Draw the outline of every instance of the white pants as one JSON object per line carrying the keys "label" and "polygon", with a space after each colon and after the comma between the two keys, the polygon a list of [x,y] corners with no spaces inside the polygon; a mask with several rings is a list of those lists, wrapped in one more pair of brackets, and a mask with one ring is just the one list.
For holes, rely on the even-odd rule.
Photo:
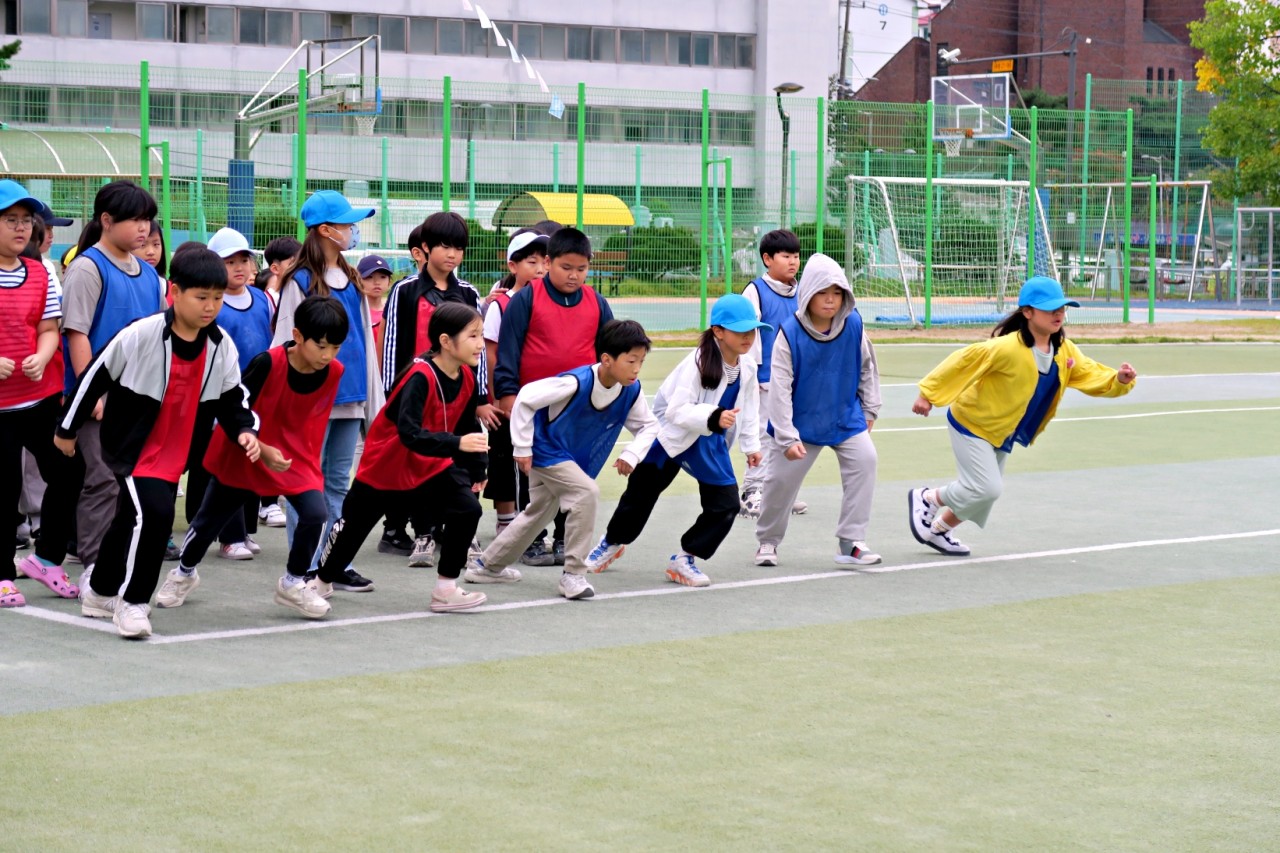
{"label": "white pants", "polygon": [[949,423],[948,430],[957,466],[957,479],[938,489],[939,501],[948,508],[960,519],[984,527],[993,506],[1002,494],[1004,467],[1009,453],[998,450],[984,439],[963,434]]}
{"label": "white pants", "polygon": [[[869,429],[830,448],[837,456],[841,477],[842,494],[840,514],[836,532],[837,537],[853,541],[865,541],[867,533],[876,478],[877,454]],[[779,544],[784,536],[791,517],[792,507],[804,478],[825,446],[805,443],[806,455],[798,460],[787,460],[781,448],[777,449],[776,462],[763,492],[761,515],[756,527],[756,539],[762,544]],[[771,437],[768,442],[776,447],[776,443]]]}

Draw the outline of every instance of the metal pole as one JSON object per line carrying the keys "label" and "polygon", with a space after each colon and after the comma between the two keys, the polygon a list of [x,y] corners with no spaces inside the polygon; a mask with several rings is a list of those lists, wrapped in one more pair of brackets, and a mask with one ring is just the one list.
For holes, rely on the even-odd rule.
{"label": "metal pole", "polygon": [[790,189],[789,210],[789,217],[782,224],[783,227],[794,227],[797,216],[797,208],[796,185],[795,176],[797,172],[798,152],[790,150],[789,171],[789,185]]}
{"label": "metal pole", "polygon": [[1156,259],[1156,233],[1158,226],[1157,205],[1152,203],[1156,197],[1157,189],[1157,178],[1154,174],[1149,179],[1149,219],[1148,252],[1148,324],[1155,324],[1155,311],[1156,289],[1158,285]]}
{"label": "metal pole", "polygon": [[168,141],[163,141],[160,146],[162,161],[161,190],[161,220],[166,246],[173,246],[172,235],[171,181],[170,162],[170,145]]}
{"label": "metal pole", "polygon": [[1130,323],[1130,287],[1131,265],[1132,221],[1133,159],[1134,117],[1134,110],[1130,107],[1126,112],[1126,130],[1124,202],[1125,206],[1124,223],[1123,266],[1122,297],[1123,295],[1122,322]]}
{"label": "metal pole", "polygon": [[[933,230],[934,212],[933,157],[929,156],[932,152],[933,142],[929,141],[925,159],[926,174],[925,211],[924,282],[924,328],[931,328],[931,307],[933,280],[933,259],[934,237]],[[926,105],[926,127],[933,128],[935,119],[935,104],[931,98]]]}
{"label": "metal pole", "polygon": [[703,89],[701,100],[702,107],[701,118],[701,171],[699,250],[700,250],[699,281],[700,313],[699,328],[705,328],[707,319],[708,271],[708,250],[707,243],[708,221],[708,194],[709,124],[709,89]]}
{"label": "metal pole", "polygon": [[150,102],[149,79],[149,62],[143,59],[140,63],[140,128],[139,132],[141,160],[140,165],[140,182],[144,189],[150,190]]}
{"label": "metal pole", "polygon": [[442,210],[446,212],[451,209],[451,200],[452,112],[453,105],[452,92],[452,81],[450,76],[444,76],[443,81],[442,150],[441,175],[441,198]]}
{"label": "metal pole", "polygon": [[203,183],[203,129],[196,129],[195,203],[196,216],[194,221],[198,224],[198,239],[204,242],[206,238],[206,220],[204,204]]}
{"label": "metal pole", "polygon": [[816,101],[817,124],[816,129],[816,159],[817,189],[815,226],[815,248],[818,253],[824,252],[826,193],[825,143],[826,135],[826,98],[818,97]]}
{"label": "metal pole", "polygon": [[[794,185],[790,180],[789,169],[789,163],[794,163],[794,156],[789,161],[789,143],[790,121],[789,113],[785,111],[782,105],[781,93],[779,90],[776,94],[776,103],[781,122],[782,136],[782,182],[779,205],[780,209],[780,227],[785,228],[791,223],[787,217],[787,211],[786,207],[789,184]],[[794,218],[794,202],[791,213]]]}
{"label": "metal pole", "polygon": [[1030,109],[1030,138],[1028,192],[1028,215],[1027,278],[1036,275],[1035,260],[1036,240],[1038,225],[1038,206],[1039,202],[1037,184],[1038,148],[1038,108],[1033,105]]}
{"label": "metal pole", "polygon": [[552,144],[552,186],[553,192],[560,193],[560,144],[557,142]]}
{"label": "metal pole", "polygon": [[576,215],[576,224],[579,229],[583,227],[584,221],[585,169],[586,108],[586,87],[584,82],[578,83],[577,136],[577,164],[576,168],[577,184]]}
{"label": "metal pole", "polygon": [[[1081,182],[1087,185],[1089,181],[1089,172],[1091,117],[1092,73],[1086,75],[1086,79],[1082,149]],[[1082,273],[1085,265],[1084,254],[1087,237],[1088,186],[1081,186],[1081,193],[1078,252],[1079,256],[1079,265]]]}
{"label": "metal pole", "polygon": [[476,197],[474,171],[475,142],[468,132],[467,147],[467,181],[468,203],[468,213],[467,218],[474,221],[475,217]]}
{"label": "metal pole", "polygon": [[[718,249],[720,241],[716,237],[716,229],[719,222],[719,208],[718,175],[720,162],[718,148],[713,148],[710,153],[709,166],[709,175],[710,207],[708,240],[716,240]],[[708,257],[710,266],[708,274],[711,279],[718,275],[719,253],[709,248]]]}
{"label": "metal pole", "polygon": [[733,224],[733,187],[732,168],[733,162],[731,157],[726,157],[724,161],[725,175],[725,254],[724,261],[725,295],[733,293],[732,275],[733,271],[732,246]]}
{"label": "metal pole", "polygon": [[[295,171],[294,182],[297,189],[295,216],[300,215],[300,207],[306,201],[307,169],[307,115],[308,81],[306,68],[298,70],[297,145],[295,155]],[[298,240],[304,240],[307,228],[299,218],[297,222],[296,232]]]}
{"label": "metal pole", "polygon": [[392,232],[390,219],[389,202],[389,140],[385,135],[381,141],[381,181],[380,204],[381,208],[380,215],[381,226],[380,231],[380,247],[384,249],[391,248],[391,236]]}
{"label": "metal pole", "polygon": [[642,146],[638,144],[635,147],[635,173],[634,196],[634,207],[638,209],[641,205],[642,197]]}
{"label": "metal pole", "polygon": [[[1181,160],[1184,81],[1180,79],[1177,83],[1177,93],[1172,181],[1177,182],[1181,180]],[[1176,270],[1177,263],[1178,237],[1179,230],[1178,223],[1178,217],[1180,198],[1180,190],[1176,183],[1172,190],[1171,222],[1170,235],[1171,242],[1170,249],[1170,271]]]}

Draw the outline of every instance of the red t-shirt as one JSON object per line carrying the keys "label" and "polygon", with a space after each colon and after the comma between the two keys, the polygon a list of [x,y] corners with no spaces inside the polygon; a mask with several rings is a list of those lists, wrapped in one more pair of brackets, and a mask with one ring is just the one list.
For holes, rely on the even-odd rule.
{"label": "red t-shirt", "polygon": [[169,380],[156,421],[145,442],[133,472],[133,477],[149,477],[177,484],[185,468],[195,425],[206,355],[204,347],[194,360],[181,359],[175,352],[171,357]]}

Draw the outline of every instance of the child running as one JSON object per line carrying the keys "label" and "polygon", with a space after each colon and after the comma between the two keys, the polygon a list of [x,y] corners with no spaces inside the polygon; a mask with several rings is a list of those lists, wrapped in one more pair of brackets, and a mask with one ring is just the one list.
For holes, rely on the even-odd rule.
{"label": "child running", "polygon": [[98,401],[107,395],[102,424],[102,450],[119,483],[119,505],[105,537],[88,588],[81,590],[81,613],[87,617],[112,618],[121,637],[143,638],[151,634],[149,602],[158,582],[167,537],[173,525],[176,491],[194,433],[211,428],[213,417],[252,462],[258,460],[257,419],[249,407],[240,379],[235,344],[214,324],[226,285],[226,270],[219,256],[195,245],[176,252],[172,260],[174,303],[167,311],[130,324],[95,357],[66,402],[54,442],[67,457],[75,453],[77,432],[90,418]]}
{"label": "child running", "polygon": [[[336,358],[345,366],[325,437],[321,463],[330,530],[341,515],[362,426],[369,424],[384,402],[368,305],[358,287],[358,274],[341,253],[354,249],[360,244],[359,222],[374,215],[373,208],[355,209],[338,191],[322,190],[311,195],[299,211],[307,232],[296,263],[285,273],[282,280],[273,347],[293,339],[295,308],[309,295],[334,296],[348,313],[349,330]],[[355,592],[372,592],[374,584],[347,565],[335,583],[337,589]],[[296,511],[287,512],[287,540],[292,544],[295,535]]]}
{"label": "child running", "polygon": [[457,303],[445,303],[434,310],[428,325],[433,347],[424,357],[413,361],[395,385],[384,407],[371,425],[358,471],[343,506],[343,515],[326,542],[312,587],[321,598],[328,598],[343,571],[379,520],[394,506],[433,518],[440,538],[440,552],[430,608],[434,613],[470,610],[485,603],[487,596],[462,590],[456,582],[467,561],[468,548],[483,512],[477,496],[484,486],[487,442],[476,416],[477,369],[484,346],[481,317],[473,308]]}
{"label": "child running", "polygon": [[260,464],[254,464],[220,432],[215,432],[203,461],[211,477],[206,495],[185,539],[179,566],[170,571],[157,596],[158,607],[179,607],[201,582],[197,568],[216,535],[246,504],[255,503],[261,493],[285,494],[298,513],[298,523],[284,574],[275,587],[275,601],[310,618],[322,618],[331,606],[306,584],[306,576],[328,517],[319,462],[326,426],[343,370],[341,363],[333,360],[348,332],[348,316],[341,303],[330,297],[310,296],[295,310],[293,340],[253,357],[242,376],[251,404],[263,423],[259,434]]}
{"label": "child running", "polygon": [[520,390],[512,412],[511,429],[515,463],[530,477],[530,505],[467,567],[466,580],[476,583],[518,582],[521,573],[509,567],[559,511],[565,512],[565,567],[558,584],[559,595],[571,600],[593,597],[594,589],[585,576],[599,497],[596,480],[624,427],[635,437],[613,465],[621,476],[629,476],[649,451],[660,428],[641,391],[638,375],[652,343],[636,321],[608,321],[600,331],[595,344],[599,362],[531,383]]}
{"label": "child running", "polygon": [[[27,556],[20,564],[22,572],[62,598],[76,598],[80,589],[68,579],[62,566],[74,514],[79,481],[76,465],[57,452],[49,439],[60,414],[63,377],[58,369],[60,301],[42,262],[22,256],[43,205],[13,180],[0,180],[0,460],[3,495],[1,508],[11,516],[18,511],[23,483],[23,448],[33,457],[46,486],[38,510],[43,525],[32,555]],[[0,557],[0,607],[19,607],[27,602],[15,583],[15,539],[0,537],[11,544],[7,557]]]}
{"label": "child running", "polygon": [[771,434],[781,453],[763,493],[762,508],[757,530],[756,566],[777,566],[778,546],[784,537],[801,483],[825,446],[836,453],[841,476],[842,496],[837,530],[838,546],[835,562],[841,565],[867,565],[881,562],[881,556],[868,551],[865,543],[876,476],[877,454],[870,433],[880,408],[879,377],[874,351],[864,334],[861,316],[854,306],[854,295],[840,265],[824,254],[815,254],[809,259],[798,287],[798,309],[783,321],[774,342],[769,412]]}
{"label": "child running", "polygon": [[759,466],[761,457],[758,428],[758,394],[755,363],[747,354],[755,344],[757,329],[769,327],[758,320],[750,302],[740,295],[724,295],[713,304],[709,328],[704,332],[695,351],[686,356],[658,389],[653,411],[662,429],[647,456],[632,474],[603,538],[587,558],[587,570],[598,573],[608,567],[642,531],[659,497],[683,468],[698,482],[702,512],[680,539],[681,550],[671,557],[665,575],[674,582],[695,587],[709,586],[710,578],[695,564],[695,559],[709,560],[730,531],[739,511],[737,481],[728,450],[737,436],[749,467]]}
{"label": "child running", "polygon": [[1099,364],[1082,353],[1065,335],[1066,306],[1079,307],[1079,303],[1066,298],[1058,281],[1042,276],[1029,278],[1020,289],[1018,306],[994,328],[991,339],[970,345],[950,355],[919,383],[920,393],[911,411],[926,417],[935,406],[948,406],[949,435],[957,466],[957,479],[942,487],[912,489],[909,493],[909,526],[917,541],[949,556],[966,556],[971,550],[952,535],[952,530],[965,520],[983,527],[1002,491],[1004,466],[1016,443],[1029,447],[1053,418],[1065,390],[1070,387],[1094,397],[1122,397],[1134,388],[1137,372],[1125,362],[1118,370]]}

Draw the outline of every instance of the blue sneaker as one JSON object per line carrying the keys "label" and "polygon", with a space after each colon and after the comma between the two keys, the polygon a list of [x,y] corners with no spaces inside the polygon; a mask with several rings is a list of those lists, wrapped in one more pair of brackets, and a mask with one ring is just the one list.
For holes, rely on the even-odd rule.
{"label": "blue sneaker", "polygon": [[672,555],[665,573],[669,579],[680,584],[693,587],[705,587],[711,584],[711,579],[697,567],[692,556],[685,554],[680,555]]}
{"label": "blue sneaker", "polygon": [[625,545],[618,545],[612,544],[602,537],[598,544],[589,554],[585,562],[587,571],[591,573],[599,573],[605,570],[625,552]]}

